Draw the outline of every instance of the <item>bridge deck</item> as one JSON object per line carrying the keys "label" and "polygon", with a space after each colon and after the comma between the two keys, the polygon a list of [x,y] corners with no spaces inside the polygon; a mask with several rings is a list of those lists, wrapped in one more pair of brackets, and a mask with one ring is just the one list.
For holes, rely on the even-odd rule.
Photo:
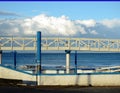
{"label": "bridge deck", "polygon": [[[95,39],[89,38],[42,38],[41,47],[42,45],[42,50],[83,50],[88,51],[86,50],[91,51],[106,51],[119,52],[120,50],[120,40],[116,39],[97,39],[93,38]],[[34,37],[0,37],[0,50],[36,50],[36,45],[37,39]]]}

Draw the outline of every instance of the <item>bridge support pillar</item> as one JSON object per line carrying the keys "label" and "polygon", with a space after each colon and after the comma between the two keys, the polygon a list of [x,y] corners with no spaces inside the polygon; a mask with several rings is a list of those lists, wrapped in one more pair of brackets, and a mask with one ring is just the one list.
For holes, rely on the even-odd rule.
{"label": "bridge support pillar", "polygon": [[77,74],[77,51],[75,51],[75,74]]}
{"label": "bridge support pillar", "polygon": [[2,50],[0,50],[0,64],[2,64]]}
{"label": "bridge support pillar", "polygon": [[17,52],[15,51],[13,51],[13,55],[14,65],[15,70],[16,68],[16,61],[17,63],[16,56]]}
{"label": "bridge support pillar", "polygon": [[39,76],[41,73],[41,32],[39,30],[37,33],[37,72],[38,76],[37,81],[37,85],[40,85],[40,76]]}
{"label": "bridge support pillar", "polygon": [[69,50],[65,50],[66,54],[66,74],[69,74],[70,72],[70,53],[71,51]]}

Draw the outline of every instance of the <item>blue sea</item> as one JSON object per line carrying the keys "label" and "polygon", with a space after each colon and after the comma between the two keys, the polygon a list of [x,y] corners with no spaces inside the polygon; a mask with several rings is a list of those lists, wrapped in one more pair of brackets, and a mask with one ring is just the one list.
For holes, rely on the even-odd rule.
{"label": "blue sea", "polygon": [[[111,66],[116,66],[120,65],[120,53],[77,53],[77,63],[78,67],[81,66],[90,67]],[[65,66],[66,62],[66,54],[64,53],[42,53],[42,55],[41,62],[42,66]],[[17,62],[17,66],[22,65],[34,65],[38,64],[36,62],[36,54],[34,53],[20,53],[18,51],[16,56]],[[12,65],[14,64],[13,57],[13,52],[3,52],[2,57],[2,64],[5,65]],[[75,55],[76,54],[72,53],[70,55],[70,66],[73,67],[75,66]]]}

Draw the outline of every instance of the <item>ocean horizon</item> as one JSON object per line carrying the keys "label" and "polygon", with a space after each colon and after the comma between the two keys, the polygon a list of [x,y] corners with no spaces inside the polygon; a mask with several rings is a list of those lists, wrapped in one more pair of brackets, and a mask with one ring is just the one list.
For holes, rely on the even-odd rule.
{"label": "ocean horizon", "polygon": [[[84,66],[85,67],[99,67],[103,66],[101,67],[108,66],[119,66],[120,64],[120,53],[88,53],[84,52],[86,53],[77,53],[77,66],[80,67]],[[41,60],[41,65],[44,66],[54,67],[59,66],[65,66],[66,64],[66,54],[64,53],[42,53]],[[16,63],[17,66],[24,65],[34,65],[38,64],[36,62],[36,53],[23,53],[17,52],[16,59],[17,60]],[[2,57],[2,64],[5,65],[9,65],[7,66],[11,65],[11,67],[14,63],[13,52],[3,52]],[[75,53],[71,53],[70,56],[70,67],[74,67],[75,65]]]}

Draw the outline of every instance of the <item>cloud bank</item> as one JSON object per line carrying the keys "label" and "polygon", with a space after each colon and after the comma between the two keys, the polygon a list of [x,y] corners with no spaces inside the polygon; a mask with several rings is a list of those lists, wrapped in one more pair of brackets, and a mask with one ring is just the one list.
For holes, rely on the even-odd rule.
{"label": "cloud bank", "polygon": [[0,11],[0,16],[21,16],[19,14],[11,12],[5,11]]}
{"label": "cloud bank", "polygon": [[37,31],[41,31],[43,36],[67,36],[71,37],[92,38],[120,38],[120,19],[106,19],[99,21],[93,20],[95,19],[83,20],[70,20],[69,17],[63,15],[59,17],[49,16],[48,16],[44,14],[40,14],[40,15],[32,17],[33,18],[16,19],[0,19],[0,35],[35,35]]}

